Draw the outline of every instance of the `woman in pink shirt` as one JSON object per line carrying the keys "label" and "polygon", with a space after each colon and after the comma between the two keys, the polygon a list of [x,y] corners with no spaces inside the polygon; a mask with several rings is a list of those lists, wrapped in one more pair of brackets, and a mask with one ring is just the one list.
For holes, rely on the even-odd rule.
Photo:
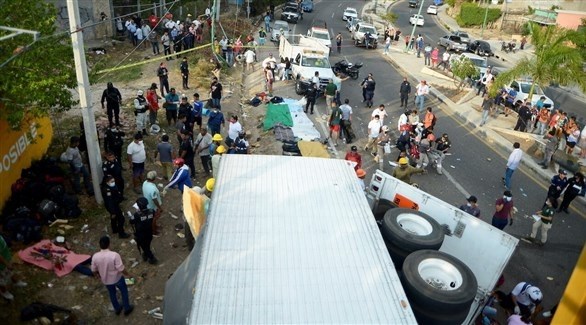
{"label": "woman in pink shirt", "polygon": [[437,67],[439,59],[439,50],[436,46],[432,51],[431,54],[432,68],[434,68],[435,69]]}

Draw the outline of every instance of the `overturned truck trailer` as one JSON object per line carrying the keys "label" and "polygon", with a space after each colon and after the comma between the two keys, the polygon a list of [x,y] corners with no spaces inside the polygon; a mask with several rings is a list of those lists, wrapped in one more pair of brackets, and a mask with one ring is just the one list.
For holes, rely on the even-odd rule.
{"label": "overturned truck trailer", "polygon": [[363,191],[358,184],[354,169],[344,160],[316,158],[250,155],[225,155],[222,159],[206,222],[191,253],[167,282],[164,301],[164,324],[274,324],[278,323],[381,324],[415,324],[416,320]]}

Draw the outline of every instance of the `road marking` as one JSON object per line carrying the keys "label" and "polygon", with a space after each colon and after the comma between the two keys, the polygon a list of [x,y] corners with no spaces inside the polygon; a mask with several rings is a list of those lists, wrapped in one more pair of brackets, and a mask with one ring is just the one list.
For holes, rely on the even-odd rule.
{"label": "road marking", "polygon": [[455,179],[446,169],[442,169],[442,172],[446,177],[456,188],[459,191],[465,196],[463,197],[470,197],[470,193],[458,182]]}

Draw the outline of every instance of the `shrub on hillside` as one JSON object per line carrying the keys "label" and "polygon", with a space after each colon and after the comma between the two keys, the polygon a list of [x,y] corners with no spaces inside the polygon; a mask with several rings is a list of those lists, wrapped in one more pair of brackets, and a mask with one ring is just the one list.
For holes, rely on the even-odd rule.
{"label": "shrub on hillside", "polygon": [[[476,4],[472,3],[463,3],[460,10],[460,14],[457,16],[457,20],[458,24],[462,27],[479,26],[483,24],[485,15],[486,9],[485,7],[481,7]],[[497,8],[488,8],[487,21],[486,19],[487,24],[497,21],[501,15],[501,10]]]}

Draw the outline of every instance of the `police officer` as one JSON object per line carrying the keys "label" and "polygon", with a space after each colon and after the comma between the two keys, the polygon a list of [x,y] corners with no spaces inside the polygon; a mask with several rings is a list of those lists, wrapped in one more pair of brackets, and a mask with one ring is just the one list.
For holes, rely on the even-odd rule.
{"label": "police officer", "polygon": [[104,178],[103,183],[106,184],[106,179],[108,175],[114,177],[116,186],[120,193],[123,198],[124,194],[124,189],[125,185],[124,180],[122,173],[122,167],[121,163],[117,158],[113,152],[107,152],[105,156],[106,160],[103,162],[102,167]]}
{"label": "police officer", "polygon": [[316,100],[317,94],[316,84],[312,82],[308,88],[307,89],[305,95],[306,101],[306,105],[304,111],[306,114],[310,108],[310,114],[314,114],[314,108]]}
{"label": "police officer", "polygon": [[116,127],[111,127],[107,129],[105,135],[104,142],[105,150],[108,152],[113,152],[117,159],[121,160],[122,151],[124,140],[125,133]]}
{"label": "police officer", "polygon": [[136,202],[139,208],[139,211],[135,212],[133,216],[131,217],[130,222],[133,226],[135,231],[134,236],[140,250],[142,250],[142,259],[153,265],[157,263],[157,260],[151,250],[151,244],[153,236],[152,230],[153,226],[152,227],[155,211],[148,208],[148,203],[147,199],[143,197],[139,197]]}
{"label": "police officer", "polygon": [[554,175],[551,180],[550,187],[549,185],[546,201],[542,207],[545,207],[548,198],[549,198],[553,208],[556,209],[558,208],[558,201],[561,194],[568,184],[567,173],[564,169],[558,169],[558,175]]}
{"label": "police officer", "polygon": [[119,114],[120,110],[120,106],[122,99],[121,95],[118,89],[113,86],[112,82],[107,82],[107,89],[104,90],[101,99],[102,110],[105,108],[104,102],[108,103],[107,104],[107,113],[110,127],[114,125],[114,120],[116,126],[120,126]]}
{"label": "police officer", "polygon": [[122,196],[116,185],[115,179],[112,175],[108,175],[102,187],[102,194],[104,199],[104,203],[106,210],[110,213],[111,225],[113,234],[118,234],[121,239],[131,237],[124,230],[123,228],[125,220],[121,209],[120,204],[122,200]]}

